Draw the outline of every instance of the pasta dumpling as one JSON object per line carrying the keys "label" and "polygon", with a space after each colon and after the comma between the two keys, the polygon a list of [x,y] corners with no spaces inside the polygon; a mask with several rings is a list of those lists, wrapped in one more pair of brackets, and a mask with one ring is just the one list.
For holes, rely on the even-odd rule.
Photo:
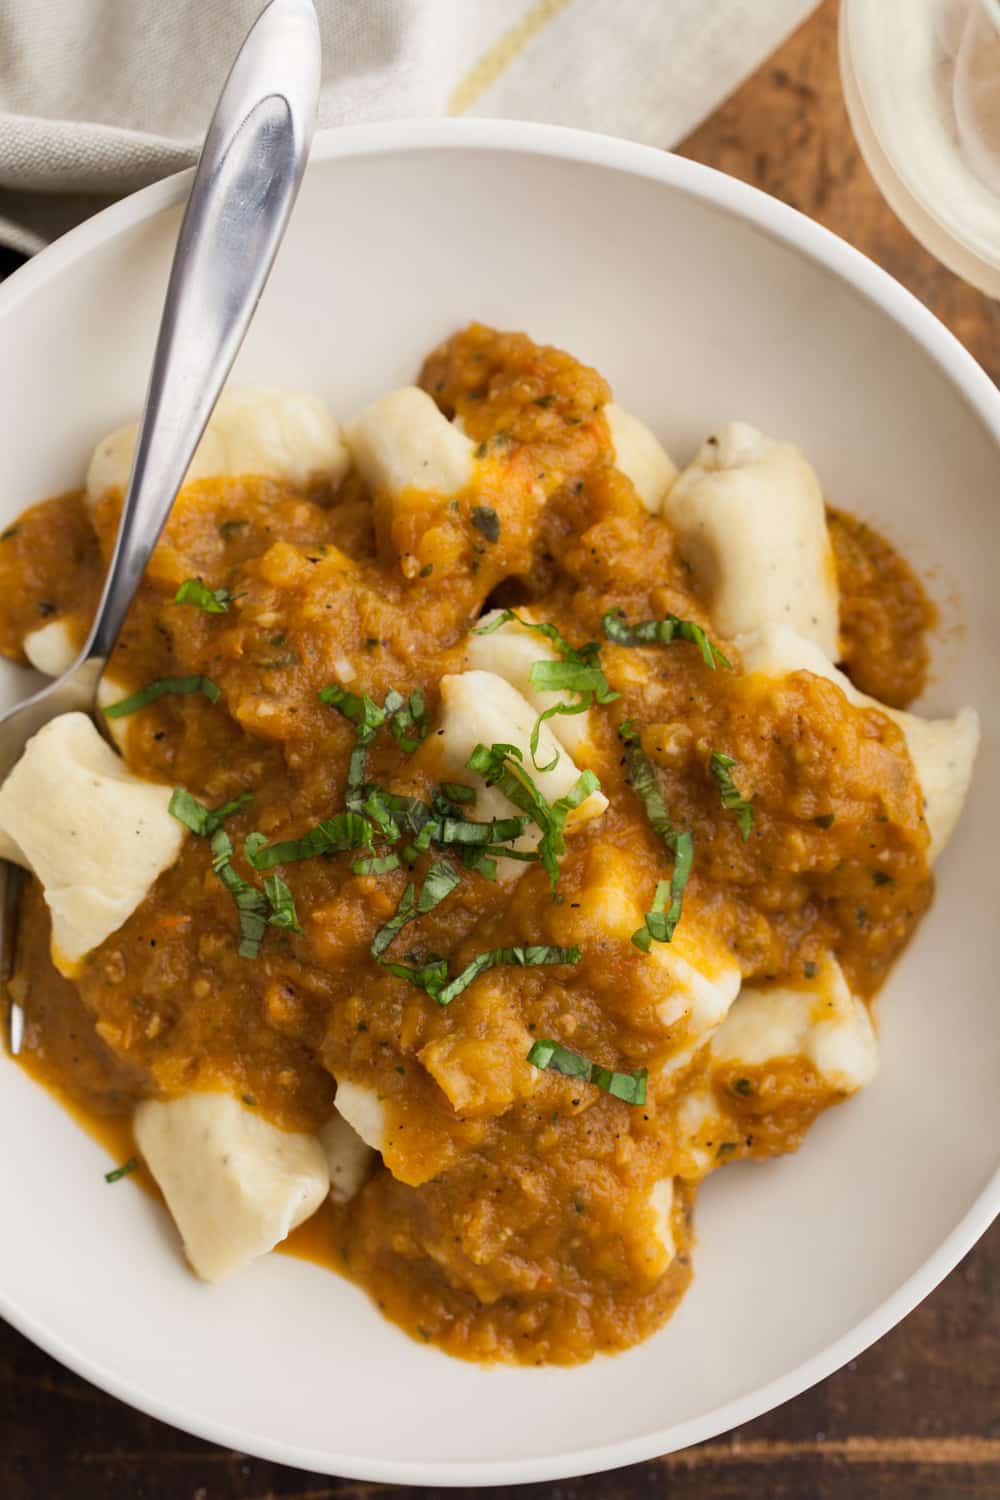
{"label": "pasta dumpling", "polygon": [[713,624],[718,633],[730,638],[776,623],[789,624],[834,660],[838,654],[838,594],[835,564],[827,529],[823,495],[815,472],[795,445],[772,440],[747,423],[732,422],[710,438],[672,486],[663,505],[663,515],[676,530],[681,550],[706,594]]}
{"label": "pasta dumpling", "polygon": [[642,504],[652,514],[660,514],[667,495],[677,476],[677,467],[651,430],[640,420],[614,403],[608,403],[604,408],[614,450],[616,467],[631,481]]}
{"label": "pasta dumpling", "polygon": [[133,777],[85,713],[75,712],[54,718],[29,740],[23,755],[0,788],[0,853],[36,873],[51,914],[53,959],[63,974],[73,975],[84,956],[120,927],[146,896],[158,876],[177,859],[185,829],[168,812],[171,789]]}
{"label": "pasta dumpling", "polygon": [[[477,630],[470,634],[466,643],[464,664],[467,669],[483,671],[499,676],[511,684],[539,714],[559,703],[574,707],[580,695],[565,691],[546,691],[535,688],[531,681],[531,672],[536,663],[557,661],[561,659],[541,635],[514,621],[508,621],[497,629],[489,629],[502,616],[502,611],[494,610],[482,617]],[[571,756],[579,753],[587,743],[590,733],[590,712],[585,710],[569,714],[555,713],[545,722],[552,734]],[[530,611],[522,609],[517,612],[522,620],[534,622]]]}
{"label": "pasta dumpling", "polygon": [[413,385],[383,395],[367,407],[348,429],[349,445],[358,471],[374,493],[395,498],[408,488],[452,495],[466,486],[473,475],[475,445],[457,426],[446,419],[430,396]]}
{"label": "pasta dumpling", "polygon": [[805,1064],[826,1096],[848,1096],[869,1084],[878,1072],[878,1043],[865,1002],[851,994],[839,965],[831,955],[818,967],[814,977],[797,982],[744,987],[705,1050],[701,1088],[682,1096],[676,1113],[677,1175],[698,1180],[725,1159],[724,1142],[741,1139],[742,1129],[722,1102],[723,1092],[714,1086],[722,1074],[731,1075],[734,1068],[747,1075],[739,1080],[752,1093],[755,1074],[783,1062]]}
{"label": "pasta dumpling", "polygon": [[166,1101],[146,1100],[136,1108],[133,1124],[136,1144],[163,1194],[182,1239],[187,1257],[196,1274],[210,1283],[219,1281],[270,1250],[317,1210],[331,1187],[324,1146],[312,1135],[282,1131],[262,1118],[257,1111],[222,1093],[197,1093]]}
{"label": "pasta dumpling", "polygon": [[[346,475],[351,458],[338,424],[321,398],[313,394],[263,387],[226,390],[221,394],[186,474],[184,483],[221,476],[260,475],[301,487],[324,482],[336,487]],[[109,489],[127,487],[139,426],[135,421],[113,431],[97,444],[86,474],[86,500],[91,507]]]}
{"label": "pasta dumpling", "polygon": [[928,720],[909,712],[891,708],[860,692],[843,672],[833,665],[818,646],[789,627],[778,624],[738,640],[745,672],[780,677],[804,670],[839,686],[852,705],[881,711],[898,725],[904,736],[925,801],[925,816],[930,836],[929,858],[933,861],[941,854],[957,823],[969,788],[979,741],[979,718],[975,710],[966,706],[952,719]]}

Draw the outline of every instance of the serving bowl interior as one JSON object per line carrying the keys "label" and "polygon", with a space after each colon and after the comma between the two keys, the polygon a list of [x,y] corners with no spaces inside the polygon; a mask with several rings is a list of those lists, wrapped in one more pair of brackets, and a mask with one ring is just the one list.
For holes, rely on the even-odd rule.
{"label": "serving bowl interior", "polygon": [[[885,530],[922,572],[943,613],[926,707],[943,711],[971,701],[983,715],[984,743],[969,806],[939,869],[935,904],[879,1001],[882,1074],[864,1094],[822,1118],[796,1157],[729,1168],[710,1180],[698,1203],[695,1283],[672,1322],[639,1349],[574,1369],[472,1368],[408,1340],[349,1283],[311,1265],[274,1254],[219,1288],[204,1287],[186,1272],[164,1211],[132,1185],[105,1186],[105,1153],[8,1060],[0,1059],[0,1190],[8,1215],[0,1246],[0,1310],[29,1335],[92,1380],[157,1416],[230,1446],[324,1472],[434,1484],[515,1482],[592,1471],[688,1444],[757,1414],[831,1371],[896,1321],[945,1274],[995,1214],[1000,1036],[993,1003],[1000,939],[989,892],[1000,827],[993,676],[1000,643],[1000,591],[995,586],[1000,468],[1000,397],[973,362],[923,308],[861,256],[790,210],[705,168],[629,144],[540,127],[477,122],[363,128],[319,137],[291,229],[233,379],[320,391],[346,419],[378,392],[413,379],[424,351],[474,317],[567,347],[609,377],[618,400],[648,421],[682,463],[716,423],[736,416],[801,444],[833,501]],[[0,378],[9,438],[0,450],[0,524],[34,500],[78,485],[93,442],[139,409],[187,176],[137,194],[59,242],[0,289]],[[14,702],[34,679],[4,663],[0,702]]]}

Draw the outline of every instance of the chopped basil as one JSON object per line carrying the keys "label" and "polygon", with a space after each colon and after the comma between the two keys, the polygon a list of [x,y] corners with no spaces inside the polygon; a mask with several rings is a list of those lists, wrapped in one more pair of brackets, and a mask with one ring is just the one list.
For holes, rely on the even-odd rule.
{"label": "chopped basil", "polygon": [[224,829],[220,829],[212,836],[211,845],[213,870],[232,897],[238,914],[240,938],[238,950],[241,957],[256,959],[269,920],[270,904],[265,894],[239,876],[231,863],[234,847],[231,839]]}
{"label": "chopped basil", "polygon": [[496,510],[490,506],[478,505],[473,508],[471,515],[471,521],[474,527],[491,543],[497,543],[500,533],[500,521]]}
{"label": "chopped basil", "polygon": [[[652,909],[645,917],[644,926],[632,935],[632,942],[644,952],[649,952],[652,941],[670,942],[682,914],[682,901],[693,863],[693,838],[690,832],[677,830],[670,820],[658,786],[654,769],[641,747],[637,729],[627,720],[619,729],[626,746],[626,768],[629,781],[643,805],[650,826],[674,856],[674,869],[670,882],[662,881],[658,883]],[[669,909],[665,909],[668,894],[671,902]]]}
{"label": "chopped basil", "polygon": [[829,813],[815,817],[812,820],[816,826],[822,829],[829,829],[835,822],[835,813]]}
{"label": "chopped basil", "polygon": [[287,884],[280,876],[270,875],[265,878],[264,885],[265,896],[271,909],[269,924],[277,928],[288,929],[300,934],[304,932],[298,921],[293,895]]}
{"label": "chopped basil", "polygon": [[725,810],[735,812],[741,838],[744,843],[748,840],[754,823],[755,814],[750,800],[743,798],[735,784],[731,771],[736,762],[733,758],[720,752],[712,752],[709,767],[711,775],[719,787],[722,805]]}
{"label": "chopped basil", "polygon": [[733,1092],[741,1096],[746,1097],[753,1095],[755,1091],[754,1085],[750,1079],[746,1077],[740,1077],[733,1082],[731,1086]]}
{"label": "chopped basil", "polygon": [[383,856],[364,857],[356,860],[351,864],[352,872],[358,875],[379,875],[389,873],[401,867],[401,859],[397,854],[391,853]]}
{"label": "chopped basil", "polygon": [[482,744],[476,746],[467,764],[467,768],[479,774],[531,818],[542,832],[537,854],[548,875],[551,888],[555,889],[559,876],[558,858],[565,850],[564,828],[568,814],[583,803],[591,793],[598,790],[600,783],[592,770],[584,771],[567,794],[550,805],[521,764],[524,756],[516,746],[495,743],[488,748]]}
{"label": "chopped basil", "polygon": [[633,1073],[613,1071],[594,1063],[554,1040],[539,1040],[534,1043],[527,1055],[527,1061],[541,1070],[549,1070],[574,1079],[590,1082],[606,1092],[631,1105],[644,1105],[646,1101],[648,1070],[642,1067]]}
{"label": "chopped basil", "polygon": [[887,872],[880,869],[873,869],[871,872],[871,877],[875,885],[880,886],[884,886],[893,883],[893,877]]}
{"label": "chopped basil", "polygon": [[245,843],[246,858],[254,868],[261,871],[268,870],[279,864],[286,864],[323,855],[330,855],[353,849],[372,847],[373,830],[367,820],[357,812],[348,811],[322,821],[299,839],[280,842],[267,846],[263,835],[259,833],[249,835]]}
{"label": "chopped basil", "polygon": [[345,800],[349,808],[356,810],[363,794],[366,773],[367,751],[386,716],[385,711],[367,697],[354,694],[335,683],[319,691],[320,701],[337,709],[355,725],[356,742],[349,759]]}
{"label": "chopped basil", "polygon": [[129,1175],[137,1169],[138,1165],[137,1158],[133,1156],[121,1165],[114,1169],[104,1174],[105,1183],[112,1184]]}
{"label": "chopped basil", "polygon": [[814,961],[806,961],[804,964],[804,978],[811,979],[815,977],[818,971],[818,964]]}
{"label": "chopped basil", "polygon": [[697,645],[707,666],[714,671],[718,664],[732,671],[732,665],[722,652],[711,642],[703,628],[691,621],[669,614],[662,620],[646,620],[629,626],[620,611],[610,611],[603,616],[602,625],[607,638],[617,644],[627,646],[654,644],[668,644],[678,638]]}
{"label": "chopped basil", "polygon": [[233,600],[231,593],[223,587],[212,591],[200,578],[191,577],[185,580],[176,593],[174,602],[178,604],[190,604],[207,613],[226,613]]}
{"label": "chopped basil", "polygon": [[422,965],[413,966],[383,962],[383,967],[390,973],[406,980],[430,995],[442,1006],[447,1006],[481,974],[495,967],[513,965],[524,967],[579,963],[581,951],[576,947],[567,949],[545,946],[507,947],[487,951],[479,955],[449,982],[447,960],[433,955]]}
{"label": "chopped basil", "polygon": [[226,820],[240,810],[253,799],[253,793],[246,792],[215,809],[210,809],[185,790],[178,787],[173,790],[167,811],[197,836],[210,838]]}
{"label": "chopped basil", "polygon": [[383,961],[382,965],[386,972],[403,979],[423,990],[434,998],[438,996],[447,981],[447,960],[432,955],[425,964],[413,966]]}
{"label": "chopped basil", "polygon": [[249,525],[249,521],[245,519],[231,519],[223,522],[218,527],[219,533],[223,540],[227,541],[238,532]]}
{"label": "chopped basil", "polygon": [[416,690],[407,698],[393,689],[388,692],[384,701],[383,711],[389,720],[389,727],[398,746],[407,753],[417,750],[428,734],[429,722],[425,697],[422,691]]}
{"label": "chopped basil", "polygon": [[464,784],[452,782],[443,782],[439,789],[445,798],[455,804],[473,804],[476,799],[475,789]]}
{"label": "chopped basil", "polygon": [[404,926],[428,912],[443,901],[460,882],[460,877],[448,860],[435,861],[427,872],[418,898],[415,898],[415,888],[413,882],[407,884],[394,916],[377,931],[371,943],[370,950],[373,957],[377,959],[386,951]]}
{"label": "chopped basil", "polygon": [[525,947],[502,947],[481,953],[466,966],[457,976],[441,989],[435,997],[442,1006],[448,1005],[481,974],[496,967],[513,965],[525,967],[579,963],[581,955],[578,947],[564,948],[549,946],[532,945]]}
{"label": "chopped basil", "polygon": [[547,408],[553,405],[557,399],[556,393],[548,393],[540,397],[534,399],[534,404],[542,408]]}
{"label": "chopped basil", "polygon": [[103,712],[108,718],[115,719],[129,715],[142,709],[162,697],[168,695],[180,695],[202,692],[213,704],[219,700],[222,690],[204,674],[185,677],[159,679],[124,699],[104,708]]}

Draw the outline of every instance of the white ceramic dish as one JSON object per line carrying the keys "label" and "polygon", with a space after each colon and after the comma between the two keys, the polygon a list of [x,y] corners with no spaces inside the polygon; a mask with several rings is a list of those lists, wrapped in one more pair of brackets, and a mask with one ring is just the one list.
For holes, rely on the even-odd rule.
{"label": "white ceramic dish", "polygon": [[[683,160],[613,140],[531,125],[450,123],[362,128],[319,138],[287,243],[239,364],[238,379],[316,388],[345,416],[394,382],[412,378],[424,350],[472,316],[558,342],[598,366],[682,461],[716,421],[737,415],[801,443],[835,501],[879,523],[949,597],[958,582],[965,633],[941,646],[930,706],[978,705],[986,736],[965,820],[940,865],[937,902],[882,998],[883,1072],[868,1092],[822,1119],[796,1158],[717,1173],[699,1201],[695,1283],[673,1322],[631,1353],[574,1369],[475,1369],[408,1341],[346,1281],[279,1255],[213,1290],[186,1274],[163,1212],[130,1185],[104,1186],[104,1154],[7,1060],[0,1059],[0,1200],[7,1206],[0,1244],[0,1310],[25,1333],[88,1378],[151,1414],[225,1445],[322,1472],[431,1485],[536,1481],[624,1464],[709,1437],[789,1398],[859,1352],[911,1309],[955,1264],[996,1214],[1000,1033],[994,1013],[1000,937],[992,892],[1000,827],[995,662],[1000,646],[1000,592],[995,583],[1000,477],[1000,395],[953,338],[908,294],[840,240],[755,190]],[[79,483],[91,443],[138,409],[186,175],[139,192],[55,244],[0,289],[0,381],[9,440],[0,448],[0,521],[35,499]],[[25,688],[28,676],[6,667],[0,686],[7,701]]]}

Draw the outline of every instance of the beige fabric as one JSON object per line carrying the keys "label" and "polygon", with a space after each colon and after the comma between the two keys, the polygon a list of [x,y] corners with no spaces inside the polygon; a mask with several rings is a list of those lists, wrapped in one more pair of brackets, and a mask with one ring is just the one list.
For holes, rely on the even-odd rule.
{"label": "beige fabric", "polygon": [[[316,0],[323,38],[324,78],[318,123],[324,126],[392,118],[462,114],[532,119],[588,128],[668,147],[683,136],[759,64],[812,9],[813,0],[491,0]],[[263,4],[256,0],[0,0],[0,239],[29,253],[101,205],[191,163],[232,57]]]}

